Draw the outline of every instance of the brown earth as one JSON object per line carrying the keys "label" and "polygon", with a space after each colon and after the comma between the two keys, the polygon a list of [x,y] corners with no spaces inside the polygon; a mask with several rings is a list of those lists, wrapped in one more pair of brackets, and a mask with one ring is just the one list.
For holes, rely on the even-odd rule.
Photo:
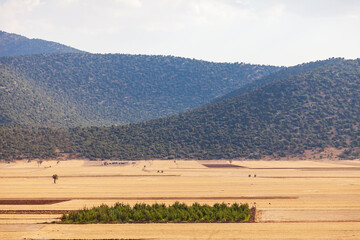
{"label": "brown earth", "polygon": [[49,214],[47,215],[54,214],[67,214],[73,211],[71,210],[0,210],[0,215],[5,214]]}
{"label": "brown earth", "polygon": [[0,199],[0,205],[45,205],[54,204],[66,201],[68,201],[71,199]]}
{"label": "brown earth", "polygon": [[[128,175],[119,174],[115,175],[61,175],[61,178],[84,178],[103,177],[158,177],[181,176],[179,175],[163,175],[165,174],[159,175]],[[49,176],[0,176],[0,178],[49,178]]]}
{"label": "brown earth", "polygon": [[172,200],[176,201],[187,200],[234,200],[251,199],[249,200],[263,199],[267,200],[274,199],[294,199],[299,198],[294,196],[240,196],[236,197],[228,196],[223,197],[128,197],[97,197],[77,198],[65,199],[67,200],[61,199],[25,199],[27,200],[14,199],[0,200],[5,204],[0,205],[42,205],[58,203],[66,201],[77,200],[116,200],[120,201],[127,200],[135,200],[139,201],[150,200]]}

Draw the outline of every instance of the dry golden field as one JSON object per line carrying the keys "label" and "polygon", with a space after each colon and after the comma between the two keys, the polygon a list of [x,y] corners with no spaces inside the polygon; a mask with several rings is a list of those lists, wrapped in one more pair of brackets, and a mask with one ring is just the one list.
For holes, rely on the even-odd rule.
{"label": "dry golden field", "polygon": [[[360,239],[360,160],[346,161],[232,161],[232,166],[225,160],[212,161],[163,161],[159,160],[128,162],[124,164],[110,164],[104,167],[102,162],[92,162],[84,160],[52,161],[43,161],[41,165],[34,161],[18,161],[14,163],[0,163],[0,239]],[[118,201],[133,204],[137,202],[154,203],[172,203],[176,201],[191,203],[195,202],[212,204],[216,202],[233,203],[231,202],[247,203],[251,206],[257,205],[256,223],[212,224],[203,223],[189,224],[95,224],[88,225],[48,224],[59,219],[62,212],[100,205],[101,203],[112,204]],[[59,174],[58,184],[53,184],[52,174]]]}

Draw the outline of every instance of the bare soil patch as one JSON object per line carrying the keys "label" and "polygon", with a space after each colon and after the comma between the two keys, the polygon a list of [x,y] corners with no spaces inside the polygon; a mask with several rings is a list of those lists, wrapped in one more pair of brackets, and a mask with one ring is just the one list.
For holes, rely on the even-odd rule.
{"label": "bare soil patch", "polygon": [[[171,174],[172,175],[166,174],[160,174],[160,173],[156,175],[148,175],[150,174],[144,175],[124,175],[120,174],[112,175],[62,175],[59,177],[64,178],[90,178],[94,177],[99,178],[104,178],[109,177],[107,178],[118,177],[170,177],[179,176],[181,175]],[[0,176],[0,178],[51,178],[51,176],[36,176],[32,175],[34,176]]]}
{"label": "bare soil patch", "polygon": [[247,168],[242,166],[237,165],[227,164],[201,164],[204,166],[210,168]]}
{"label": "bare soil patch", "polygon": [[102,198],[75,198],[71,200],[140,200],[138,201],[145,200],[243,200],[270,199],[296,199],[299,197],[295,196],[240,196],[236,197],[232,196],[226,196],[222,197],[118,197],[110,198],[112,197]]}
{"label": "bare soil patch", "polygon": [[[50,238],[52,239],[47,238],[46,240],[145,240],[145,239],[133,238],[95,238],[97,239],[93,238],[85,238],[87,239],[81,238],[82,239],[78,238],[60,238],[62,239],[56,238]],[[43,240],[45,239],[31,238],[28,238],[26,239],[23,240]],[[145,238],[147,239],[151,239],[149,238]]]}
{"label": "bare soil patch", "polygon": [[286,179],[309,179],[313,178],[326,179],[338,178],[339,179],[360,179],[360,175],[359,177],[345,176],[258,176],[258,178],[263,178]]}
{"label": "bare soil patch", "polygon": [[0,224],[0,233],[3,232],[19,232],[19,229],[21,229],[24,231],[37,231],[44,227],[44,225],[34,224]]}
{"label": "bare soil patch", "polygon": [[360,222],[360,211],[357,209],[348,209],[343,209],[291,209],[263,209],[259,211],[259,222],[293,222],[291,223],[298,222]]}
{"label": "bare soil patch", "polygon": [[67,214],[73,211],[71,210],[0,210],[0,214]]}
{"label": "bare soil patch", "polygon": [[351,171],[360,170],[360,167],[281,167],[267,168],[263,168],[259,167],[253,168],[249,167],[249,169],[266,170],[293,170],[312,171],[342,171],[346,170]]}
{"label": "bare soil patch", "polygon": [[71,200],[69,199],[0,199],[0,205],[47,205],[59,203]]}
{"label": "bare soil patch", "polygon": [[199,224],[167,224],[110,224],[74,225],[52,224],[43,225],[44,227],[39,231],[19,233],[5,234],[5,239],[31,239],[35,240],[46,239],[72,239],[86,239],[90,240],[109,239],[167,239],[216,239],[220,240],[229,239],[245,240],[252,239],[280,239],[325,240],[352,239],[357,240],[360,233],[360,223],[267,223],[245,224],[232,223],[226,224],[219,223]]}
{"label": "bare soil patch", "polygon": [[248,221],[250,223],[254,223],[256,219],[256,213],[257,215],[256,207],[252,207],[250,210],[250,217]]}

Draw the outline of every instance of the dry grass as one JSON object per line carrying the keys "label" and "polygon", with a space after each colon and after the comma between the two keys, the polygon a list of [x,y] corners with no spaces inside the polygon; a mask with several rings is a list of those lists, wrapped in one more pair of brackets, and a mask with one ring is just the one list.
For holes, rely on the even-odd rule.
{"label": "dry grass", "polygon": [[[121,165],[102,166],[102,162],[90,162],[82,160],[68,161],[44,161],[40,166],[35,162],[19,161],[15,163],[0,163],[0,202],[6,203],[0,206],[0,233],[1,239],[45,238],[62,239],[68,238],[72,239],[129,238],[139,239],[154,238],[171,239],[175,238],[196,239],[262,239],[266,238],[333,239],[356,239],[360,234],[360,161],[232,161],[233,165],[243,166],[240,168],[207,168],[202,164],[229,164],[229,161],[163,161],[159,160],[131,162]],[[216,202],[246,202],[252,205],[256,204],[259,211],[256,224],[157,224],[93,225],[44,225],[34,224],[57,220],[60,215],[52,214],[50,210],[72,210],[99,205],[103,203],[110,204],[120,201],[131,204],[139,202],[151,203],[156,202],[173,203],[176,199],[189,204],[195,202],[212,204]],[[50,200],[55,202],[51,204],[19,205],[10,204],[5,200]],[[60,175],[57,184],[53,183],[52,174]],[[19,210],[29,211],[21,215]],[[58,199],[66,201],[56,203]]]}

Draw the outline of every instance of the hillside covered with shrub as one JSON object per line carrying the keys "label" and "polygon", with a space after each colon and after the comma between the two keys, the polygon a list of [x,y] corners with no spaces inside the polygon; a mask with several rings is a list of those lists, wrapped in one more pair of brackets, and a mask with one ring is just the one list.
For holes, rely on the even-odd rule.
{"label": "hillside covered with shrub", "polygon": [[0,58],[0,123],[8,123],[26,126],[49,127],[100,126],[138,122],[161,117],[169,116],[196,108],[210,102],[214,99],[248,83],[279,70],[279,67],[246,64],[240,63],[216,63],[176,57],[114,54],[65,53],[67,54],[47,54]]}
{"label": "hillside covered with shrub", "polygon": [[[303,154],[307,150],[321,151],[328,147],[343,149],[342,158],[352,158],[359,155],[360,139],[360,59],[355,60],[340,60],[302,72],[293,76],[275,81],[246,93],[207,105],[188,112],[165,118],[156,119],[141,123],[106,127],[78,127],[54,130],[13,126],[3,127],[0,133],[0,158],[12,159],[43,156],[58,156],[56,149],[92,159],[171,159],[175,158],[198,159],[229,159],[242,157],[251,158],[261,158],[265,156],[278,157]],[[33,136],[31,146],[24,143],[28,136]]]}
{"label": "hillside covered with shrub", "polygon": [[90,158],[110,158],[133,159],[168,158],[212,159],[245,157],[256,158],[271,155],[275,156],[296,155],[303,154],[305,150],[316,149],[322,149],[326,147],[345,148],[360,148],[360,60],[344,60],[307,71],[294,76],[276,81],[245,94],[214,103],[189,112],[171,117],[154,120],[143,123],[104,128],[78,128],[70,129],[70,137],[75,143],[76,151]]}
{"label": "hillside covered with shrub", "polygon": [[288,78],[307,71],[331,64],[339,63],[345,59],[341,58],[332,58],[325,60],[305,63],[281,69],[278,71],[258,79],[251,82],[239,88],[234,90],[229,93],[214,100],[214,102],[237,96],[251,91],[255,89],[266,85],[274,81],[279,81],[279,80]]}

